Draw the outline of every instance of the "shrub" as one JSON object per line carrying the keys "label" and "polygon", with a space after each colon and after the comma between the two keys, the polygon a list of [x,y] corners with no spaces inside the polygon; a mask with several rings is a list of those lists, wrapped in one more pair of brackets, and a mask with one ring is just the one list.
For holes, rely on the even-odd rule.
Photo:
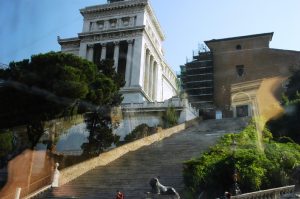
{"label": "shrub", "polygon": [[179,116],[174,107],[172,105],[170,108],[169,106],[163,116],[163,120],[164,124],[162,125],[166,128],[169,128],[178,124],[178,120]]}
{"label": "shrub", "polygon": [[154,127],[150,127],[146,124],[141,124],[139,125],[129,134],[125,136],[124,140],[127,142],[129,142],[142,138],[153,134],[157,132],[156,131]]}
{"label": "shrub", "polygon": [[[295,167],[300,164],[300,146],[294,143],[279,143],[271,140],[267,130],[265,130],[266,136],[269,139],[264,139],[264,143],[265,150],[261,151],[257,146],[257,134],[255,124],[252,123],[239,134],[228,134],[223,136],[215,146],[198,158],[190,160],[184,163],[184,180],[187,190],[195,196],[200,192],[204,191],[208,194],[209,198],[220,196],[226,191],[231,190],[233,183],[233,178],[234,168],[236,168],[238,172],[238,182],[242,191],[245,192],[257,191],[257,190],[283,186],[292,182],[292,175]],[[235,152],[232,147],[233,140],[235,140],[237,144]]]}
{"label": "shrub", "polygon": [[5,157],[11,150],[12,152],[13,146],[13,136],[12,132],[8,131],[1,132],[0,130],[0,158],[3,157]]}

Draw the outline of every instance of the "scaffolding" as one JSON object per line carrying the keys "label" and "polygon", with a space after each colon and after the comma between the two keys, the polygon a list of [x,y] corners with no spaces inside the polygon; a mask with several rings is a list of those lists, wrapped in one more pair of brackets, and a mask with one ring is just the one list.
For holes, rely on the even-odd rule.
{"label": "scaffolding", "polygon": [[186,93],[190,103],[196,108],[204,110],[213,109],[213,105],[214,79],[213,60],[213,56],[212,52],[201,52],[199,51],[197,55],[193,55],[193,60],[181,66],[181,76],[180,74],[181,81],[181,85],[184,92]]}

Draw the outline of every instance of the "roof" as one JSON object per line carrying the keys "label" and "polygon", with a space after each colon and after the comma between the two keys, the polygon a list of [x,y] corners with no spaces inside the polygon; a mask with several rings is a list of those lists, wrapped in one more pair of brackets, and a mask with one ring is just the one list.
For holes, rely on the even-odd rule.
{"label": "roof", "polygon": [[242,39],[253,38],[260,37],[269,36],[271,41],[274,33],[275,32],[270,32],[268,33],[257,34],[242,36],[234,37],[219,39],[214,39],[206,41],[205,40],[206,45],[208,43],[218,42],[225,41],[237,40]]}

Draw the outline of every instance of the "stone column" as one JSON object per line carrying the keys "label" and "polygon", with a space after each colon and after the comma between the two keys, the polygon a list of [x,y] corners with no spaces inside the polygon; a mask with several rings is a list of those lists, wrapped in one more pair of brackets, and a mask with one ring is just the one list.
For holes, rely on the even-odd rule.
{"label": "stone column", "polygon": [[85,59],[86,59],[87,53],[87,44],[85,43],[80,43],[79,56]]}
{"label": "stone column", "polygon": [[87,45],[88,49],[88,52],[87,59],[92,62],[93,62],[94,48],[94,44],[89,44]]}
{"label": "stone column", "polygon": [[115,45],[114,50],[114,64],[116,72],[118,71],[118,67],[119,55],[119,41],[114,42]]}
{"label": "stone column", "polygon": [[153,75],[153,92],[152,90],[153,94],[153,100],[156,101],[157,101],[157,69],[158,65],[157,67],[157,62],[155,62],[153,70],[154,74]]}
{"label": "stone column", "polygon": [[147,48],[146,50],[146,58],[145,65],[144,80],[144,90],[147,94],[148,91],[149,79],[149,73],[150,57],[150,52]]}
{"label": "stone column", "polygon": [[102,47],[101,52],[101,56],[100,60],[102,60],[106,59],[106,43],[102,43],[101,45]]}
{"label": "stone column", "polygon": [[141,73],[142,69],[142,60],[144,56],[143,51],[143,39],[142,37],[138,37],[134,39],[133,51],[132,58],[133,62],[132,60],[131,78],[131,86],[134,87],[138,88],[140,89],[142,85],[143,74]]}
{"label": "stone column", "polygon": [[126,63],[126,68],[125,79],[126,83],[125,86],[128,87],[131,85],[131,76],[132,60],[133,44],[133,40],[127,40],[128,46],[127,56]]}
{"label": "stone column", "polygon": [[153,55],[151,61],[150,66],[150,70],[149,77],[150,75],[149,92],[149,96],[152,100],[153,98],[153,83],[154,71],[153,73],[154,65],[154,58]]}
{"label": "stone column", "polygon": [[162,68],[161,64],[158,64],[157,67],[157,80],[156,85],[157,83],[157,89],[156,93],[157,101],[162,101],[162,95],[163,97],[162,91],[163,93],[162,82]]}

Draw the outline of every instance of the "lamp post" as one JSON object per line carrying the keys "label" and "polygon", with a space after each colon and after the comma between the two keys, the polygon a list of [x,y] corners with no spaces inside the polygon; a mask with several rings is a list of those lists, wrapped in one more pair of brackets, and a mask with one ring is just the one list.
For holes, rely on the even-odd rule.
{"label": "lamp post", "polygon": [[233,179],[234,183],[232,189],[232,193],[234,196],[242,194],[241,193],[241,191],[237,182],[238,180],[238,174],[237,170],[235,166],[235,153],[237,144],[235,140],[235,138],[233,138],[232,146],[233,152],[233,156],[234,170]]}

